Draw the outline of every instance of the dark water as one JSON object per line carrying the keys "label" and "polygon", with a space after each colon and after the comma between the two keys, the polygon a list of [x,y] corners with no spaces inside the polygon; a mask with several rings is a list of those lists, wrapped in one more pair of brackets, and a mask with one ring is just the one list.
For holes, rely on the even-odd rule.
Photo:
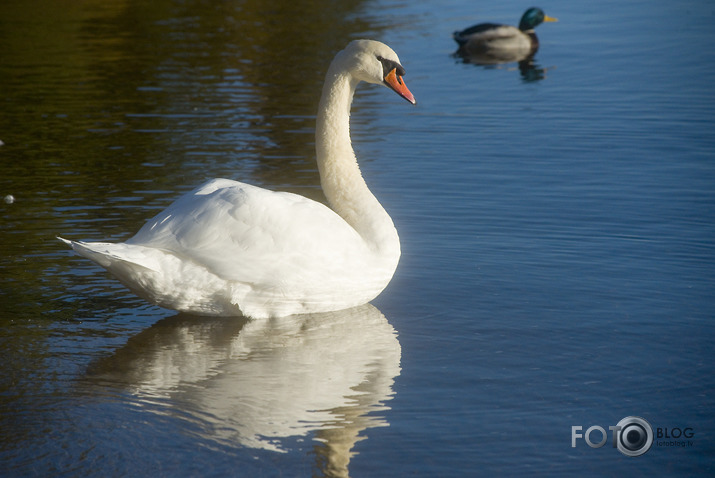
{"label": "dark water", "polygon": [[[536,476],[713,475],[715,448],[715,371],[712,348],[715,337],[715,64],[712,52],[715,7],[706,2],[600,2],[584,5],[559,0],[540,6],[561,21],[537,27],[542,46],[529,70],[513,64],[485,67],[455,59],[451,32],[481,21],[516,23],[525,6],[514,2],[339,2],[58,2],[12,0],[0,3],[0,197],[13,194],[14,202],[0,204],[0,458],[6,476],[345,476]],[[359,36],[383,40],[398,52],[419,105],[412,107],[382,88],[362,87],[353,109],[353,139],[367,181],[392,215],[402,238],[403,258],[391,286],[370,306],[339,313],[261,322],[184,316],[143,303],[90,262],[73,255],[53,238],[124,240],[179,194],[212,177],[226,177],[321,198],[314,160],[313,123],[324,72],[334,53]],[[651,423],[656,439],[648,453],[631,459],[608,445],[591,449],[581,437],[572,448],[572,427],[613,426],[627,416],[641,416]],[[690,438],[656,438],[687,430]]]}

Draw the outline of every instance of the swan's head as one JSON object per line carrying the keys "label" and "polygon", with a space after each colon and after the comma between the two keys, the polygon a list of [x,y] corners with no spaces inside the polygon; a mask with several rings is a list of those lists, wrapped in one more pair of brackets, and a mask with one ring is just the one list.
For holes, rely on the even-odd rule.
{"label": "swan's head", "polygon": [[411,103],[416,105],[416,100],[404,82],[405,69],[401,66],[398,56],[390,47],[380,42],[372,40],[354,40],[342,51],[337,56],[345,68],[358,80],[376,84],[383,84]]}

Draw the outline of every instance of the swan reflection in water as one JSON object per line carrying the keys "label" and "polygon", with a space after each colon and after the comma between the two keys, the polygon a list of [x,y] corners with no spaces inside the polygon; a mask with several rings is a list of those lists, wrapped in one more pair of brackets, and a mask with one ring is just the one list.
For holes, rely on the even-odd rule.
{"label": "swan reflection in water", "polygon": [[222,443],[276,451],[286,451],[282,439],[313,434],[316,442],[314,449],[321,469],[329,476],[347,476],[352,446],[362,438],[359,433],[369,428],[389,425],[381,413],[388,409],[384,404],[392,398],[394,378],[400,373],[401,349],[395,331],[380,311],[370,304],[343,311],[260,320],[236,318],[200,318],[181,314],[161,321],[131,339],[113,355],[95,363],[87,374],[92,384],[128,389],[138,404],[163,415],[175,415],[199,424],[201,437]]}

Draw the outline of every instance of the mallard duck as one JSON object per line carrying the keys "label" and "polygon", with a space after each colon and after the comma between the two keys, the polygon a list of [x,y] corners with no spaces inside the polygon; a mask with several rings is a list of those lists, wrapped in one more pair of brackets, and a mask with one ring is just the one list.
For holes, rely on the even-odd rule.
{"label": "mallard duck", "polygon": [[386,86],[414,105],[415,99],[403,81],[404,70],[395,52],[382,42],[356,39],[336,56],[327,73],[317,117],[316,134],[317,162],[323,190],[330,206],[288,192],[277,192],[226,179],[214,179],[182,197],[152,219],[133,237],[123,243],[65,241],[78,253],[107,269],[138,295],[166,308],[205,315],[241,315],[258,318],[340,310],[369,302],[383,290],[393,276],[400,256],[400,242],[393,221],[368,188],[361,174],[351,143],[349,123],[351,105],[357,84],[362,81]]}
{"label": "mallard duck", "polygon": [[539,42],[534,32],[535,27],[544,22],[557,22],[556,18],[546,16],[541,9],[536,7],[527,9],[521,18],[518,28],[508,25],[489,23],[478,24],[461,31],[454,32],[453,37],[460,47],[459,53],[466,55],[475,55],[482,56],[491,62],[500,62],[519,61],[532,55],[538,50]]}

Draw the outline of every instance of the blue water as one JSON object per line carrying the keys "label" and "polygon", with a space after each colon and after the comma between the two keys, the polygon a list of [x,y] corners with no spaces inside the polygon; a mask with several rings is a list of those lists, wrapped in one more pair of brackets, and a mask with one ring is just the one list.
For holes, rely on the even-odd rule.
{"label": "blue water", "polygon": [[[162,3],[158,6],[86,4],[62,12],[58,39],[43,37],[44,21],[18,2],[0,7],[1,41],[11,52],[0,70],[1,195],[14,194],[13,204],[0,203],[0,304],[0,356],[6,369],[0,384],[0,455],[7,476],[482,476],[711,476],[715,467],[715,371],[712,348],[715,337],[715,64],[712,52],[715,7],[705,2],[598,2],[587,6],[559,0],[539,6],[560,21],[537,27],[541,45],[529,75],[513,64],[484,67],[456,59],[450,33],[481,21],[516,23],[526,6],[512,0],[492,5],[462,0],[412,3],[378,0],[337,11],[325,5],[276,4],[268,10],[241,4],[205,7],[191,2]],[[53,237],[124,240],[172,199],[210,177],[228,177],[320,198],[312,145],[314,114],[323,74],[332,55],[350,39],[368,36],[387,42],[400,56],[418,103],[414,108],[385,89],[365,86],[357,93],[352,118],[353,140],[366,180],[393,218],[401,236],[403,256],[394,280],[370,307],[333,315],[266,322],[189,317],[143,303],[94,265],[64,249]],[[631,459],[610,445],[592,449],[581,437],[572,448],[572,427],[612,426],[628,415],[646,418],[655,434],[690,429],[689,439],[656,439],[648,453]]]}

